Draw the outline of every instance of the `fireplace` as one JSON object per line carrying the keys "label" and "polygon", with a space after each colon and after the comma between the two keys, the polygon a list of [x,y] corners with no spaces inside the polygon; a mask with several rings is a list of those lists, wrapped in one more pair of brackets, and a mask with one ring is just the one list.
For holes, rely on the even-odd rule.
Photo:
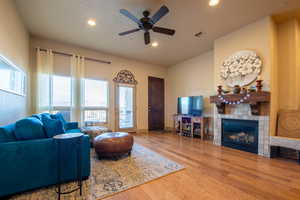
{"label": "fireplace", "polygon": [[222,119],[222,146],[224,146],[257,154],[258,152],[258,142],[259,144],[258,129],[259,129],[258,122],[257,120],[249,120],[229,119]]}

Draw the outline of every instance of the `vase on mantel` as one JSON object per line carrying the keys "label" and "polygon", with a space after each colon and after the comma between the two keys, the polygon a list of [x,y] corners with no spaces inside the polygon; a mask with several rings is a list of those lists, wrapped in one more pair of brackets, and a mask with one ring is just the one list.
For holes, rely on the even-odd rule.
{"label": "vase on mantel", "polygon": [[241,87],[239,85],[235,85],[233,89],[233,93],[236,94],[240,94],[241,90]]}

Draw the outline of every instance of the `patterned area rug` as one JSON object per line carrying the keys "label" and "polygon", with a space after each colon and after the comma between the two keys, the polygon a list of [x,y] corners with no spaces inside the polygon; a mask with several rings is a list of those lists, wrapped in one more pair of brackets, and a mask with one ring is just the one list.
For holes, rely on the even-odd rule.
{"label": "patterned area rug", "polygon": [[[96,200],[104,198],[114,194],[134,187],[140,185],[158,178],[183,169],[184,167],[138,144],[134,144],[131,157],[125,156],[117,160],[98,160],[98,159],[92,148],[91,153],[92,172],[90,178],[83,183],[83,195],[79,196],[79,191],[66,195],[62,195],[62,200]],[[33,191],[14,196],[10,199],[17,200],[52,200],[57,198],[57,195],[55,191],[55,187],[49,187],[47,188]],[[76,183],[70,183],[62,186],[62,190],[70,190],[76,187]]]}

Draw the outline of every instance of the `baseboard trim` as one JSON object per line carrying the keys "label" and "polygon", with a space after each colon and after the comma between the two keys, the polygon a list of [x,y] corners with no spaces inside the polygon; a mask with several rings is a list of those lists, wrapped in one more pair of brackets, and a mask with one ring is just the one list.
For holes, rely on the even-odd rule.
{"label": "baseboard trim", "polygon": [[165,131],[170,132],[174,132],[175,131],[174,127],[165,127]]}
{"label": "baseboard trim", "polygon": [[137,128],[136,133],[147,133],[148,131],[148,129],[138,129]]}

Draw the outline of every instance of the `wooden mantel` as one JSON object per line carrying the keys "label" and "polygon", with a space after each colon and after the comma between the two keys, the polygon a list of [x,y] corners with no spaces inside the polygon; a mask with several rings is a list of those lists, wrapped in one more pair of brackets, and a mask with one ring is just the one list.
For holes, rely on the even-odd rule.
{"label": "wooden mantel", "polygon": [[[261,103],[269,103],[270,101],[270,92],[262,91],[260,92],[251,92],[249,98],[242,103],[245,104],[249,104],[250,106],[252,115],[260,115],[260,111]],[[210,99],[210,103],[215,103],[217,107],[219,115],[220,114],[225,114],[225,111],[226,105],[219,97],[219,95],[215,95],[217,96],[211,96]],[[228,101],[232,102],[236,102],[246,96],[243,94],[225,94],[227,95],[222,95],[223,98]]]}

